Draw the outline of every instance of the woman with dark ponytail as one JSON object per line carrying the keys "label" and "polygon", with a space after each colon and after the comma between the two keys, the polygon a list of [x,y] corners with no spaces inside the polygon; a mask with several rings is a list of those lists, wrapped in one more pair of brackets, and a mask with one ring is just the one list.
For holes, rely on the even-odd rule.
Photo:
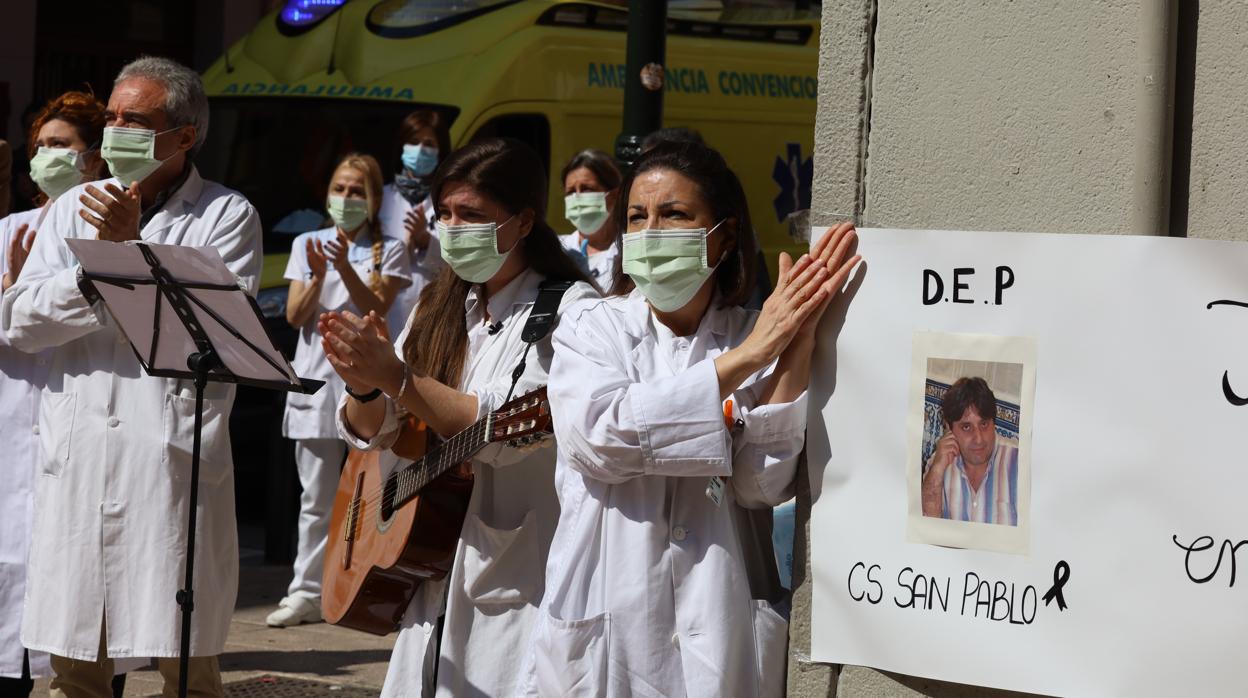
{"label": "woman with dark ponytail", "polygon": [[753,509],[769,520],[772,508],[792,496],[806,425],[806,394],[820,316],[840,293],[857,261],[853,226],[838,225],[796,261],[782,253],[776,288],[758,313],[742,307],[753,287],[756,253],[748,206],[739,180],[718,152],[702,144],[668,142],[645,152],[621,187],[614,215],[623,240],[614,297],[583,304],[565,317],[552,338],[556,351],[549,389],[559,460],[557,474],[562,514],[548,563],[542,616],[535,626],[526,689],[540,696],[724,696],[766,698],[783,694],[787,626],[776,610],[775,563],[768,536],[749,535]]}
{"label": "woman with dark ponytail", "polygon": [[[390,342],[380,314],[328,313],[319,322],[327,355],[349,390],[337,413],[340,433],[356,449],[390,449],[399,437],[401,417],[410,413],[443,438],[458,433],[503,404],[512,386],[512,374],[526,349],[521,335],[543,281],[575,281],[562,298],[560,309],[597,295],[546,222],[546,177],[537,154],[525,144],[511,139],[486,139],[453,152],[436,171],[430,191],[437,210],[437,233],[448,268],[426,289],[396,342]],[[515,691],[529,637],[544,591],[544,565],[559,513],[554,480],[555,448],[524,451],[492,446],[470,460],[474,484],[452,571],[443,581],[422,583],[405,614],[382,696],[417,696],[434,686],[438,695],[511,695]],[[532,347],[514,396],[545,385],[552,354],[549,334]],[[439,650],[436,622],[445,602],[445,622]],[[383,476],[397,460],[384,458]]]}

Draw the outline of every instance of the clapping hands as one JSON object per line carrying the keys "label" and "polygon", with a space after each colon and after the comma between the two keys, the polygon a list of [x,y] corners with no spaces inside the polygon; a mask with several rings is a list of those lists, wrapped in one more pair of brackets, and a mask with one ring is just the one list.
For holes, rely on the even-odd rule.
{"label": "clapping hands", "polygon": [[141,195],[137,180],[125,191],[110,181],[104,184],[105,193],[93,185],[85,186],[85,194],[79,196],[80,203],[85,207],[78,211],[80,217],[97,229],[97,239],[118,242],[140,239]]}
{"label": "clapping hands", "polygon": [[9,243],[6,257],[7,261],[6,270],[0,283],[0,289],[7,290],[17,279],[28,258],[34,242],[36,231],[30,228],[28,224],[22,224],[15,232]]}
{"label": "clapping hands", "polygon": [[331,365],[355,393],[367,393],[377,387],[391,394],[397,391],[402,378],[403,364],[396,356],[385,320],[374,311],[362,318],[348,311],[322,313],[318,322],[318,330],[322,337],[322,346]]}
{"label": "clapping hands", "polygon": [[856,232],[852,223],[846,222],[835,227],[819,240],[811,251],[794,262],[788,254],[781,253],[779,263],[779,277],[775,288],[765,303],[753,331],[742,345],[753,353],[759,365],[768,364],[793,344],[805,351],[812,351],[815,330],[823,314],[833,299],[845,285],[853,269],[862,258],[853,252],[856,248]]}
{"label": "clapping hands", "polygon": [[421,203],[408,213],[405,219],[405,226],[407,233],[408,251],[412,254],[427,249],[431,239],[426,218],[424,204]]}

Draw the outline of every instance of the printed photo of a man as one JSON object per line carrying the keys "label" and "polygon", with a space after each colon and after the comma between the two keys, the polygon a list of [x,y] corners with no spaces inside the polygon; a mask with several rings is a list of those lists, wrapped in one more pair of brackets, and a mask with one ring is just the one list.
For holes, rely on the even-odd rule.
{"label": "printed photo of a man", "polygon": [[959,521],[1014,526],[1018,525],[1018,448],[997,436],[997,399],[987,382],[981,377],[963,377],[954,382],[944,394],[940,412],[944,430],[924,468],[921,490],[923,516]]}

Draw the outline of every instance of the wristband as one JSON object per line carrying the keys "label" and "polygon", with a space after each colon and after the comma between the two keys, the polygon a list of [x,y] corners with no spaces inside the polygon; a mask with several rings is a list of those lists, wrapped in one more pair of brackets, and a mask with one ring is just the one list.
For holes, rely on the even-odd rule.
{"label": "wristband", "polygon": [[408,387],[410,378],[410,371],[406,365],[403,365],[403,375],[399,390],[392,398],[396,405],[400,403]]}
{"label": "wristband", "polygon": [[375,388],[371,391],[365,394],[359,394],[351,390],[350,386],[344,386],[346,393],[360,403],[366,403],[376,399],[383,393],[379,388]]}

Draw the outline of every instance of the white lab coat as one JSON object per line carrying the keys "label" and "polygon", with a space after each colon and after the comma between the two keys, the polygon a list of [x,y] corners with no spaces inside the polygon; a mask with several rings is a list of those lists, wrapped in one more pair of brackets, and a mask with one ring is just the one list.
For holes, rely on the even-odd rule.
{"label": "white lab coat", "polygon": [[[422,584],[406,612],[383,688],[383,697],[422,696],[438,617],[445,601],[446,618],[438,670],[437,696],[506,696],[516,691],[527,645],[543,591],[543,569],[559,513],[553,482],[555,449],[548,447],[524,453],[494,444],[474,458],[474,487],[451,574],[442,581]],[[478,396],[478,419],[502,405],[524,347],[520,335],[537,295],[542,276],[529,269],[488,300],[489,316],[503,327],[491,336],[476,287],[465,301],[469,332],[468,356],[460,389]],[[526,370],[515,390],[515,397],[546,384],[552,354],[549,334],[529,352]],[[338,416],[344,438],[355,448],[387,448],[397,436],[398,422],[391,402],[386,399],[386,419],[379,434],[367,443],[354,436]],[[598,294],[589,284],[577,283],[564,294],[561,309]],[[395,342],[399,355],[407,331]],[[397,459],[384,459],[387,472]]]}
{"label": "white lab coat", "polygon": [[[89,305],[76,284],[77,264],[64,239],[96,237],[96,230],[78,217],[80,186],[57,198],[44,222],[22,277],[3,299],[2,322],[13,345],[28,352],[52,347],[50,370],[40,405],[40,433],[43,455],[36,490],[35,522],[22,641],[27,647],[81,660],[97,659],[102,616],[106,615],[108,657],[173,657],[179,653],[180,616],[174,594],[182,586],[194,408],[194,389],[191,381],[146,377],[129,345],[103,309]],[[236,595],[238,556],[228,418],[233,388],[213,382],[206,392],[201,460],[192,651],[198,657],[222,652]],[[193,168],[185,181],[141,231],[142,239],[157,243],[215,247],[246,290],[254,293],[262,264],[258,213],[241,195],[202,179]]]}
{"label": "white lab coat", "polygon": [[387,314],[387,321],[393,336],[399,329],[404,327],[424,288],[432,282],[446,265],[440,251],[440,243],[435,226],[437,216],[432,198],[428,195],[423,203],[427,227],[431,238],[427,248],[408,255],[407,234],[405,223],[406,216],[413,208],[393,184],[387,184],[384,188],[379,216],[384,234],[403,242],[404,255],[408,265],[407,270],[412,283],[400,291]]}
{"label": "white lab coat", "polygon": [[[283,435],[292,439],[338,438],[334,412],[344,389],[344,382],[333,369],[325,355],[316,326],[321,313],[346,310],[359,315],[360,310],[352,301],[339,273],[329,264],[321,287],[317,312],[300,328],[292,367],[300,377],[324,381],[326,385],[313,394],[287,393],[283,421]],[[306,242],[312,238],[323,243],[337,239],[337,228],[331,227],[302,234],[295,239],[284,275],[287,280],[307,283],[310,270],[306,255]],[[392,277],[401,286],[408,284],[407,256],[403,243],[384,235],[379,271],[383,277]],[[367,285],[374,265],[371,237],[363,230],[348,247],[348,260],[361,280]]]}
{"label": "white lab coat", "polygon": [[[694,335],[679,338],[655,319],[639,291],[631,295],[590,302],[569,311],[555,332],[550,392],[559,456],[556,478],[562,514],[548,562],[543,614],[535,631],[528,692],[546,696],[779,696],[784,682],[787,624],[766,602],[752,599],[733,507],[771,507],[790,498],[806,422],[805,393],[791,404],[757,405],[772,367],[750,377],[733,395],[735,428],[727,429],[713,359],[746,339],[755,321],[755,312],[711,306]],[[728,480],[718,507],[705,493],[712,475]]]}
{"label": "white lab coat", "polygon": [[[21,678],[24,649],[19,638],[27,571],[27,561],[33,516],[33,489],[39,456],[38,411],[40,390],[46,378],[48,361],[47,352],[27,354],[10,347],[6,335],[0,328],[0,444],[4,444],[5,455],[0,463],[0,540],[0,677]],[[36,230],[45,207],[10,215],[0,221],[0,275],[6,274],[8,244],[21,225],[28,225],[31,230]],[[45,653],[30,653],[31,676],[49,675],[48,657]]]}
{"label": "white lab coat", "polygon": [[571,254],[581,259],[587,272],[596,286],[604,293],[610,293],[614,284],[614,276],[616,260],[619,254],[619,245],[614,243],[607,249],[593,255],[589,255],[584,238],[580,232],[575,232],[559,236],[560,241],[565,249]]}

